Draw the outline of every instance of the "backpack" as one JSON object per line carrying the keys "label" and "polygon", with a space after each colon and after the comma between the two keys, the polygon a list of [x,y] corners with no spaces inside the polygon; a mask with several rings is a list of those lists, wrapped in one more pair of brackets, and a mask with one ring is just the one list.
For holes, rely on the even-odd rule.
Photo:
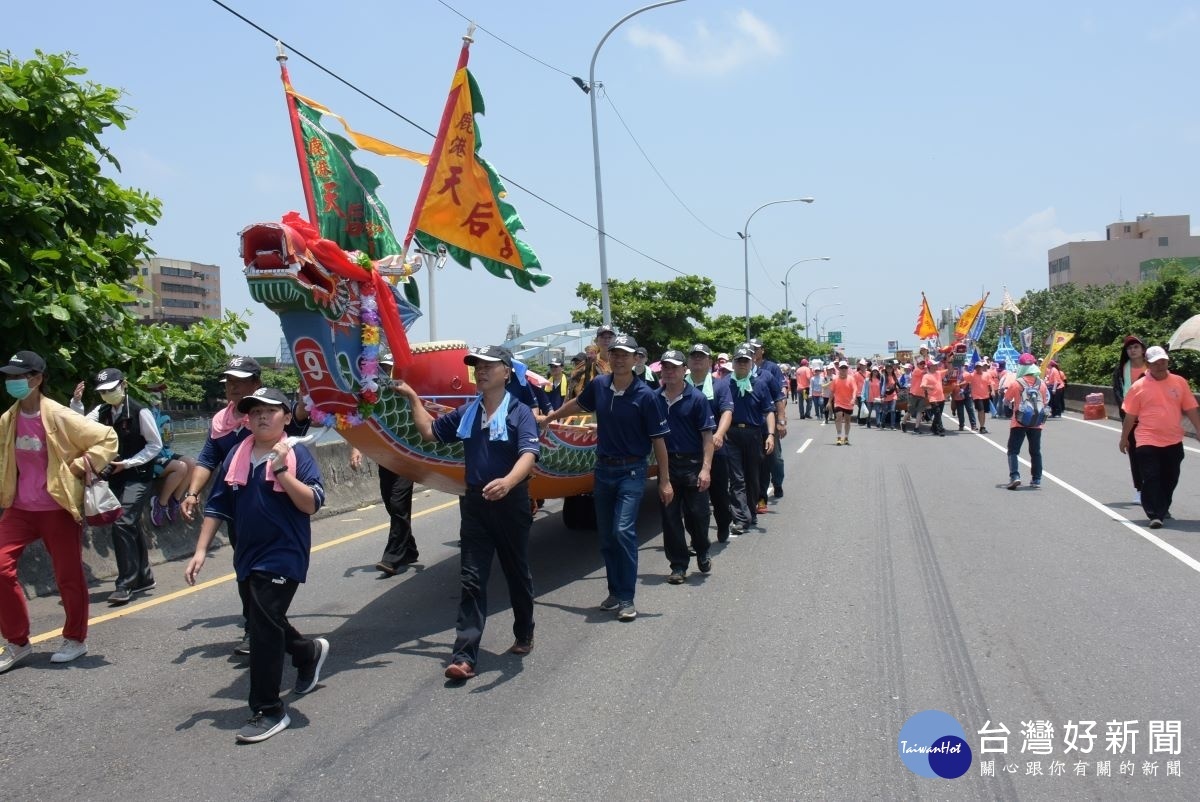
{"label": "backpack", "polygon": [[1023,427],[1034,427],[1042,425],[1045,421],[1047,416],[1047,410],[1041,396],[1042,380],[1038,379],[1033,385],[1024,385],[1015,408],[1015,420]]}

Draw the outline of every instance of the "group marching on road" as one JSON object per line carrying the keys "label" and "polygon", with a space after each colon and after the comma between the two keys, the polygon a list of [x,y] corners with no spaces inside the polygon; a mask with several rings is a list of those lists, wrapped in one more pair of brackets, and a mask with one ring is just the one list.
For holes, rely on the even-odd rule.
{"label": "group marching on road", "polygon": [[[959,429],[987,434],[987,418],[1009,418],[1007,489],[1020,488],[1019,455],[1027,443],[1033,488],[1043,478],[1042,433],[1046,419],[1062,416],[1066,377],[1056,362],[1022,354],[1015,365],[984,359],[956,366],[950,354],[922,348],[912,362],[812,358],[782,367],[766,357],[762,340],[749,340],[728,356],[700,343],[660,355],[657,377],[636,339],[604,326],[568,372],[554,359],[546,388],[532,388],[514,368],[513,354],[501,345],[472,348],[463,361],[474,369],[477,397],[435,420],[413,388],[397,378],[392,385],[410,403],[416,428],[425,440],[463,443],[467,484],[460,510],[460,591],[455,640],[444,676],[455,683],[475,678],[488,610],[487,587],[494,556],[506,579],[514,620],[511,653],[522,657],[534,649],[534,583],[528,556],[532,517],[541,502],[530,497],[528,481],[541,452],[539,430],[574,416],[594,414],[597,438],[593,497],[608,594],[597,606],[624,622],[635,621],[639,549],[637,521],[653,457],[669,584],[685,585],[692,564],[704,576],[715,570],[710,523],[720,544],[763,529],[759,519],[785,491],[781,442],[788,434],[790,399],[800,419],[834,423],[835,446],[847,447],[858,428],[945,436],[946,400]],[[149,505],[155,526],[168,515],[202,519],[196,548],[184,571],[187,584],[195,584],[222,523],[231,544],[245,633],[234,652],[249,656],[251,717],[235,738],[258,743],[286,729],[291,721],[280,693],[286,656],[295,669],[294,695],[315,691],[331,647],[325,637],[305,638],[288,622],[287,613],[310,564],[312,517],[326,501],[319,463],[299,439],[308,429],[308,413],[276,389],[262,386],[260,365],[250,357],[233,357],[222,373],[227,405],[215,416],[194,468],[165,447],[159,412],[128,397],[126,376],[114,367],[98,372],[92,386],[103,402],[84,415],[82,381],[68,409],[42,394],[47,362],[33,351],[18,351],[0,370],[13,403],[0,420],[0,674],[31,656],[29,614],[16,566],[26,545],[41,539],[50,555],[66,618],[54,663],[67,663],[87,653],[88,592],[82,557],[85,485],[105,477],[123,507],[111,531],[118,573],[110,604],[120,605],[155,586],[141,517]],[[1127,336],[1111,383],[1123,423],[1118,448],[1128,455],[1135,496],[1154,529],[1168,520],[1183,457],[1184,417],[1200,432],[1200,412],[1186,380],[1170,372],[1168,351]],[[412,482],[380,469],[382,495],[393,524],[379,570],[388,577],[420,559],[411,528]],[[156,496],[150,486],[159,476],[173,477]]]}

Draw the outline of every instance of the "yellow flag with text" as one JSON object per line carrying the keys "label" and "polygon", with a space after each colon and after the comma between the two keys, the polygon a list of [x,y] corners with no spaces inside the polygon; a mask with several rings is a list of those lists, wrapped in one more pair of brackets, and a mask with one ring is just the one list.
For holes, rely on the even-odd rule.
{"label": "yellow flag with text", "polygon": [[1055,356],[1075,335],[1074,333],[1064,332],[1055,330],[1052,335],[1050,349],[1045,358],[1045,362],[1052,360]]}

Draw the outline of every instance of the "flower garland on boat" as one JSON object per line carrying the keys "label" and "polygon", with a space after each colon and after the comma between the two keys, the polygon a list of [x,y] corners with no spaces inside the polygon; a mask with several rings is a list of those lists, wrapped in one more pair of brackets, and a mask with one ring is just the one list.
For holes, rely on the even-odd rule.
{"label": "flower garland on boat", "polygon": [[[339,431],[360,425],[369,417],[380,400],[379,369],[379,347],[381,336],[381,324],[374,284],[369,281],[358,282],[360,299],[361,345],[359,367],[363,380],[357,389],[358,409],[353,413],[326,413],[315,406],[310,397],[305,396],[304,401],[312,421],[321,426],[332,427]],[[360,253],[355,256],[356,263],[367,271],[374,269],[368,254]]]}

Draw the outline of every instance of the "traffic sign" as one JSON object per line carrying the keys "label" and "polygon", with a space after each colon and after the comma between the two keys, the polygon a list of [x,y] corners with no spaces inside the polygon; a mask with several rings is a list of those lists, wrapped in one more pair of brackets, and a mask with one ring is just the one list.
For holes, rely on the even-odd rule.
{"label": "traffic sign", "polygon": [[829,331],[827,334],[827,342],[833,344],[840,344],[842,341],[842,331]]}

